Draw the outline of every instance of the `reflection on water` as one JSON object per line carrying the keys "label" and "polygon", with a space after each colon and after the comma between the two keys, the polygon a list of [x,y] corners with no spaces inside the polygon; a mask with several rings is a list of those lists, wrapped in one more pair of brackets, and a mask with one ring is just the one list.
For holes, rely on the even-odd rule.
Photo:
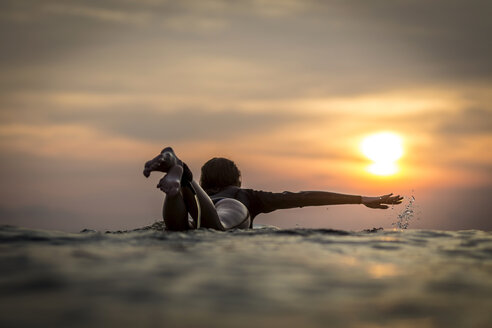
{"label": "reflection on water", "polygon": [[399,268],[392,264],[372,264],[367,266],[368,272],[372,278],[382,278],[395,276],[400,274]]}
{"label": "reflection on water", "polygon": [[271,227],[242,231],[222,232],[203,230],[187,232],[164,232],[149,228],[131,232],[105,233],[92,231],[76,234],[0,227],[0,327],[111,327],[116,326],[157,327],[417,327],[489,327],[491,322],[492,294],[492,233],[483,231],[379,230],[352,232],[324,229],[298,229],[282,230]]}

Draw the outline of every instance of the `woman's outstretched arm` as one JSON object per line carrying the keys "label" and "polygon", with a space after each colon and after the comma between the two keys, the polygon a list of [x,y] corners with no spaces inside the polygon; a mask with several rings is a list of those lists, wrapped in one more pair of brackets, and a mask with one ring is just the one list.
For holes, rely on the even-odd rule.
{"label": "woman's outstretched arm", "polygon": [[343,204],[362,204],[368,207],[386,209],[389,205],[400,204],[404,198],[398,195],[394,196],[391,194],[375,197],[371,197],[336,193],[332,192],[318,191],[287,192],[277,193],[261,191],[249,190],[254,201],[252,205],[258,213],[267,213],[279,209],[298,208],[296,207],[313,206],[338,205]]}

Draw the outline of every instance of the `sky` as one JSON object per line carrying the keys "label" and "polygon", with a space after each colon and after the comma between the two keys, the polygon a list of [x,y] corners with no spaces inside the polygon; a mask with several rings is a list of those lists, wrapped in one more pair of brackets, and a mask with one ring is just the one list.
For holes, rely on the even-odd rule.
{"label": "sky", "polygon": [[[162,176],[154,173],[149,180],[142,176],[143,163],[170,145],[199,178],[200,166],[214,156],[233,158],[242,171],[243,187],[271,191],[323,190],[360,195],[376,196],[392,192],[406,197],[404,204],[384,211],[351,205],[284,210],[258,216],[254,222],[286,227],[327,228],[357,230],[375,227],[391,228],[413,195],[411,229],[491,229],[492,163],[492,39],[491,1],[357,0],[252,0],[248,1],[74,0],[1,0],[0,5],[0,187],[0,224],[77,232],[85,228],[100,230],[122,230],[144,226],[160,220],[164,194],[154,187]],[[402,137],[404,154],[398,161],[398,173],[379,177],[366,171],[370,162],[359,150],[365,136],[388,130]]]}

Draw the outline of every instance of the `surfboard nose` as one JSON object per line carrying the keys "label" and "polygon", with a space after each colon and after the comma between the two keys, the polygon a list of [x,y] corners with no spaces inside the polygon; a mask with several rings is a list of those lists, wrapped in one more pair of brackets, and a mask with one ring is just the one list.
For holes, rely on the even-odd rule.
{"label": "surfboard nose", "polygon": [[246,229],[250,227],[251,217],[249,212],[246,206],[239,201],[235,199],[229,198],[222,198],[215,203],[215,207],[220,220],[222,225],[226,230],[235,229]]}

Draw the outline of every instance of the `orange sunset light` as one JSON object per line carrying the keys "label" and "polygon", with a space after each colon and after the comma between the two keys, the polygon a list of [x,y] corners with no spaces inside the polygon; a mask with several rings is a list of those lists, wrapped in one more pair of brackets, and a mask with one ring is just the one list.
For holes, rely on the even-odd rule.
{"label": "orange sunset light", "polygon": [[392,175],[398,172],[397,162],[403,155],[402,138],[397,134],[390,132],[380,132],[368,136],[363,139],[360,146],[362,153],[373,162],[373,163],[366,168],[370,173],[381,176],[387,176]]}

